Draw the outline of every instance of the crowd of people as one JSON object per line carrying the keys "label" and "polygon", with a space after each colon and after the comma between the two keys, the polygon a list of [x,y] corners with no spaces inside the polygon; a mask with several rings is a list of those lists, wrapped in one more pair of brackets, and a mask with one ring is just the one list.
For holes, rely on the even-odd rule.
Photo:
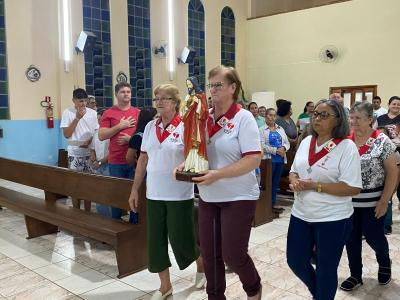
{"label": "crowd of people", "polygon": [[[218,66],[209,71],[207,86],[210,92],[206,146],[209,169],[189,182],[177,181],[174,174],[184,168],[184,144],[185,128],[179,112],[181,98],[178,88],[171,84],[161,84],[154,89],[153,108],[138,109],[131,105],[131,86],[127,83],[118,83],[115,87],[116,105],[106,110],[97,109],[95,98],[82,89],[73,90],[73,106],[63,112],[61,126],[68,141],[68,167],[74,170],[134,179],[130,197],[128,201],[133,215],[141,204],[138,193],[142,182],[146,180],[146,194],[149,271],[159,275],[161,288],[152,296],[152,300],[165,299],[173,293],[169,270],[171,266],[168,248],[170,244],[179,268],[183,270],[196,261],[197,267],[195,286],[200,289],[205,286],[209,299],[225,299],[225,271],[227,267],[237,274],[249,299],[261,299],[262,287],[260,277],[248,252],[251,227],[260,193],[257,170],[262,159],[270,159],[272,168],[271,197],[273,210],[278,213],[284,209],[277,206],[277,196],[288,150],[295,150],[296,154],[288,176],[294,199],[287,236],[287,263],[296,276],[306,285],[314,299],[325,300],[334,299],[338,285],[337,271],[344,247],[347,252],[350,276],[339,285],[342,290],[351,291],[363,284],[362,271],[362,238],[375,252],[379,268],[377,276],[379,284],[386,285],[391,281],[391,263],[386,235],[392,232],[392,197],[395,192],[399,195],[398,178],[400,159],[400,98],[396,96],[390,98],[387,112],[381,105],[381,98],[375,96],[371,103],[364,101],[346,109],[340,94],[332,94],[326,99],[316,102],[308,101],[295,122],[292,117],[292,103],[288,100],[278,99],[275,107],[258,106],[255,101],[244,107],[238,104],[241,82],[237,71],[232,67]],[[97,205],[97,211],[104,216],[120,219],[124,212],[117,208]],[[194,186],[196,182],[199,196],[198,237],[194,220]],[[80,207],[79,200],[72,199],[74,207]],[[85,203],[85,209],[90,210],[90,203]]]}

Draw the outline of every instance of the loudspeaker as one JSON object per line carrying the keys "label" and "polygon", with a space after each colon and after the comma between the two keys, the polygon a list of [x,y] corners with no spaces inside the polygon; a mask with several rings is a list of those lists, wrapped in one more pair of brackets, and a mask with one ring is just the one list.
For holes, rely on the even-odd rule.
{"label": "loudspeaker", "polygon": [[188,63],[192,63],[194,58],[196,54],[196,50],[190,47],[184,47],[184,48],[182,51],[181,55],[178,60],[179,60],[179,62],[184,64]]}
{"label": "loudspeaker", "polygon": [[96,35],[91,32],[86,31],[82,31],[79,36],[78,40],[76,44],[75,50],[78,52],[83,52],[89,49],[93,49],[97,39]]}

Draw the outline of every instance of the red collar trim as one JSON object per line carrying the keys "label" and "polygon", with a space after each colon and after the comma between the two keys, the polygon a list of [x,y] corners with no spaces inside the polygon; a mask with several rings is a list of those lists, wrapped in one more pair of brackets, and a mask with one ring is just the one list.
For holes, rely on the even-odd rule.
{"label": "red collar trim", "polygon": [[[369,138],[367,140],[365,144],[360,147],[359,147],[358,151],[360,156],[364,155],[371,147],[374,143],[377,137],[379,136],[380,132],[379,130],[374,130],[371,134]],[[355,142],[355,135],[353,131],[349,137],[349,138]]]}
{"label": "red collar trim", "polygon": [[209,117],[207,123],[208,127],[209,139],[213,136],[226,125],[229,121],[230,120],[235,117],[236,114],[240,111],[241,107],[237,103],[233,103],[227,112],[214,121],[213,116],[214,112],[214,108],[211,109]]}
{"label": "red collar trim", "polygon": [[323,149],[317,153],[315,152],[317,140],[314,136],[311,139],[309,151],[308,160],[310,167],[316,163],[318,161],[325,156],[334,149],[337,145],[341,143],[344,139],[339,138],[335,139],[331,139]]}
{"label": "red collar trim", "polygon": [[161,121],[161,117],[157,119],[156,123],[155,121],[156,130],[156,134],[159,141],[161,143],[166,139],[168,138],[170,134],[174,131],[179,124],[180,124],[181,120],[180,116],[177,113],[174,118],[172,120],[165,128],[161,134],[161,129],[159,125],[160,125]]}

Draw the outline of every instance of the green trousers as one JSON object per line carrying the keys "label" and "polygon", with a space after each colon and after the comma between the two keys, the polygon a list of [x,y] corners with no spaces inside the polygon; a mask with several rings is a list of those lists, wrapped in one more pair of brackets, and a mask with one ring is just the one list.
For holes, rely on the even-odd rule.
{"label": "green trousers", "polygon": [[195,236],[193,212],[194,210],[194,199],[179,201],[168,201],[152,200],[148,199],[147,204],[147,227],[148,243],[149,271],[153,273],[158,273],[170,267],[171,264],[168,253],[168,239],[169,239],[175,258],[180,269],[183,270],[199,257],[199,250],[197,245]]}

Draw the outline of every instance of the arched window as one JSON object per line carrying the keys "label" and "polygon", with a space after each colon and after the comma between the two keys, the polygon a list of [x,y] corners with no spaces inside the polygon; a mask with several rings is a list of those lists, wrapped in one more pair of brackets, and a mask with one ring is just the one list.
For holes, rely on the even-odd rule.
{"label": "arched window", "polygon": [[9,119],[9,111],[8,88],[8,80],[7,69],[6,48],[5,21],[4,4],[4,0],[0,0],[0,119]]}
{"label": "arched window", "polygon": [[193,62],[189,63],[189,76],[195,76],[197,77],[202,88],[204,91],[205,85],[205,29],[204,16],[205,18],[204,8],[200,0],[190,0],[188,6],[188,34],[189,46],[196,50],[196,54]]}
{"label": "arched window", "polygon": [[226,6],[223,9],[221,13],[221,64],[226,66],[230,66],[235,67],[235,19],[234,14],[231,8]]}
{"label": "arched window", "polygon": [[132,105],[139,107],[152,106],[152,84],[151,61],[150,25],[150,7],[149,0],[128,0],[128,28],[129,50],[129,59],[130,81],[132,88]]}
{"label": "arched window", "polygon": [[85,66],[85,72],[86,90],[89,95],[93,95],[96,97],[97,107],[111,107],[113,104],[112,68],[111,42],[110,33],[110,19],[109,0],[104,0],[100,1],[96,0],[83,0],[83,27],[84,31],[93,32],[96,36],[96,42],[93,49],[88,49],[84,52]]}

